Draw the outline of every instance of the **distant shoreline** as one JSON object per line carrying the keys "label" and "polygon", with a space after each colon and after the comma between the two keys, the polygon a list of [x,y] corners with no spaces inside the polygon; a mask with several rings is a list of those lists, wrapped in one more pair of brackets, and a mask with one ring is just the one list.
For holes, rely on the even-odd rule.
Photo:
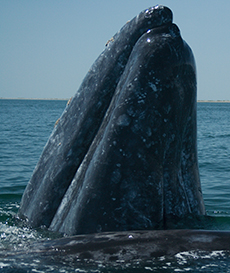
{"label": "distant shoreline", "polygon": [[214,103],[230,103],[230,100],[199,100],[197,102]]}
{"label": "distant shoreline", "polygon": [[56,100],[67,101],[70,99],[68,98],[8,98],[0,97],[0,99],[5,100]]}
{"label": "distant shoreline", "polygon": [[[70,99],[68,98],[8,98],[0,97],[1,100],[54,100],[63,101],[67,101]],[[199,102],[210,103],[230,103],[230,100],[197,100],[198,104]]]}

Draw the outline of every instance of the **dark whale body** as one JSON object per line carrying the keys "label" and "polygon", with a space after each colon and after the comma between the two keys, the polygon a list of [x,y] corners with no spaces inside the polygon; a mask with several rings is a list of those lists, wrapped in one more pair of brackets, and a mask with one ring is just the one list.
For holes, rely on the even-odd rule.
{"label": "dark whale body", "polygon": [[196,100],[195,67],[191,52],[187,45],[183,42],[175,25],[170,25],[157,30],[150,31],[142,36],[134,47],[101,126],[88,152],[76,174],[50,226],[52,230],[59,231],[69,234],[78,234],[112,230],[155,229],[167,224],[168,218],[175,216],[182,217],[190,213],[200,214],[204,212],[200,189],[198,169],[196,159],[196,134],[192,135],[196,127]]}
{"label": "dark whale body", "polygon": [[96,261],[104,261],[108,262],[120,259],[124,259],[128,262],[136,258],[137,259],[146,260],[150,258],[162,256],[171,256],[184,251],[189,251],[193,250],[198,251],[203,251],[230,250],[230,232],[228,231],[189,230],[182,230],[153,230],[149,231],[145,230],[139,231],[111,232],[99,233],[87,235],[80,235],[43,242],[31,247],[31,251],[44,252],[56,253],[56,255],[60,255],[65,250],[65,254],[72,254],[77,255],[83,259],[90,259]]}
{"label": "dark whale body", "polygon": [[196,71],[194,58],[191,49],[182,39],[178,27],[172,23],[172,13],[168,8],[156,6],[141,13],[122,28],[113,38],[105,50],[96,61],[86,76],[79,90],[65,110],[46,145],[23,196],[18,215],[22,218],[26,218],[29,225],[33,227],[44,225],[51,230],[65,233],[69,235],[110,231],[119,231],[167,228],[168,224],[175,217],[182,218],[188,214],[201,215],[205,214],[198,169],[196,134]]}
{"label": "dark whale body", "polygon": [[[230,243],[230,231],[224,231],[190,230],[154,230],[150,231],[145,230],[141,231],[105,232],[85,235],[80,235],[64,238],[44,241],[36,244],[32,244],[25,249],[20,249],[17,251],[10,252],[6,250],[0,257],[4,259],[12,257],[21,264],[22,261],[30,263],[34,260],[38,260],[42,264],[47,264],[51,261],[65,266],[69,263],[72,267],[79,267],[83,266],[84,269],[93,265],[102,265],[114,268],[122,265],[126,268],[139,264],[140,266],[154,262],[156,257],[168,258],[180,253],[194,251],[196,255],[193,260],[197,260],[200,255],[205,251],[206,259],[212,255],[208,256],[213,251],[221,251],[221,255],[224,256],[224,250],[229,257]],[[188,259],[192,259],[190,255]]]}

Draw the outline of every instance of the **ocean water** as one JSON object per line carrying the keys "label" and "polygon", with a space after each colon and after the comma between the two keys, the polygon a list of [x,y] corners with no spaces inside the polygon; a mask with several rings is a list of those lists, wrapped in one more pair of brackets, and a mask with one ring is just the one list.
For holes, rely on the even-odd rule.
{"label": "ocean water", "polygon": [[[22,256],[18,258],[12,254],[14,250],[25,249],[27,245],[38,242],[44,239],[51,239],[58,236],[43,229],[37,230],[31,230],[14,217],[19,207],[21,197],[46,142],[53,128],[56,121],[62,113],[68,101],[52,100],[1,100],[0,102],[0,272],[147,272],[151,271],[158,272],[229,272],[230,264],[229,255],[221,251],[209,253],[180,253],[173,257],[163,257],[150,261],[143,265],[139,263],[107,268],[106,266],[99,265],[92,267],[87,267],[71,262],[59,263],[53,259],[43,260],[39,257],[32,257]],[[198,151],[200,174],[203,193],[207,214],[216,220],[212,229],[230,230],[230,107],[230,103],[198,103],[197,117],[198,127]]]}

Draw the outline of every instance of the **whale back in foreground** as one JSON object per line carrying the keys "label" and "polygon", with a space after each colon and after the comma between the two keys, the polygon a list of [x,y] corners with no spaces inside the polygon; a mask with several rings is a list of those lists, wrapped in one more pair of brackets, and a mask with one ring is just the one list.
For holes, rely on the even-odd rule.
{"label": "whale back in foreground", "polygon": [[7,249],[0,257],[12,259],[12,258],[20,263],[23,261],[31,264],[31,260],[39,261],[40,264],[58,263],[64,266],[69,265],[73,268],[82,268],[85,270],[95,265],[98,272],[100,266],[114,269],[118,267],[132,268],[138,265],[142,268],[147,262],[150,267],[154,264],[155,258],[165,259],[170,258],[177,254],[190,253],[188,260],[191,260],[191,253],[194,252],[195,256],[192,260],[196,260],[205,253],[205,258],[208,259],[203,263],[214,263],[213,259],[218,259],[216,252],[214,257],[211,251],[221,251],[221,257],[225,252],[229,257],[230,243],[230,232],[224,231],[188,230],[156,230],[154,231],[137,231],[115,232],[99,233],[95,234],[81,235],[58,239],[45,241],[27,246],[26,250],[21,248],[16,251],[11,252]]}
{"label": "whale back in foreground", "polygon": [[166,228],[171,219],[191,214],[198,215],[206,214],[201,191],[197,158],[196,113],[196,71],[194,58],[191,50],[181,37],[178,27],[172,23],[172,14],[168,8],[158,6],[145,11],[124,26],[114,37],[92,67],[75,96],[65,110],[47,144],[23,196],[18,217],[27,218],[28,224],[34,227],[45,225],[51,230],[71,234],[91,233],[105,231]]}

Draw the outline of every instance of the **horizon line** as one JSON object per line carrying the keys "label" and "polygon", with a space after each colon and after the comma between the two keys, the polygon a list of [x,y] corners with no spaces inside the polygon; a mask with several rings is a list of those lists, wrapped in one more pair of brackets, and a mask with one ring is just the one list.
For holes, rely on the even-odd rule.
{"label": "horizon line", "polygon": [[0,97],[0,99],[5,100],[67,100],[67,101],[71,98],[22,98],[24,97],[20,98],[22,97],[16,98],[10,98]]}
{"label": "horizon line", "polygon": [[[22,98],[24,97],[15,98],[17,97],[13,98],[0,97],[1,100],[61,100],[65,101],[64,100],[68,101],[71,98]],[[230,103],[230,100],[208,100],[210,99],[200,100],[198,98],[197,102],[218,102],[216,103],[220,102],[219,103],[223,102]]]}

